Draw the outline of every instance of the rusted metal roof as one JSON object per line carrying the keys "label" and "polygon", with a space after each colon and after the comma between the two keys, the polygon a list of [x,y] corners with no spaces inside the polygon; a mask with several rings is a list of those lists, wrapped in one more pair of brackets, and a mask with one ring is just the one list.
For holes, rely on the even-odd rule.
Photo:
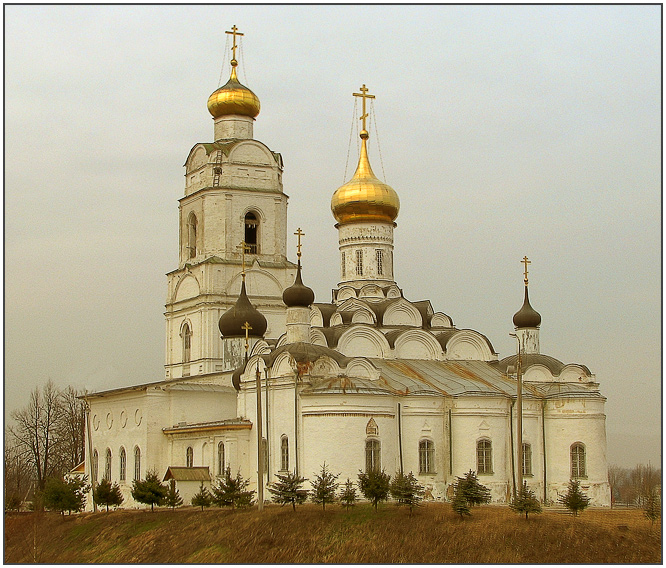
{"label": "rusted metal roof", "polygon": [[211,477],[207,466],[187,467],[169,466],[163,479],[163,481],[167,481],[171,479],[178,481],[210,481]]}

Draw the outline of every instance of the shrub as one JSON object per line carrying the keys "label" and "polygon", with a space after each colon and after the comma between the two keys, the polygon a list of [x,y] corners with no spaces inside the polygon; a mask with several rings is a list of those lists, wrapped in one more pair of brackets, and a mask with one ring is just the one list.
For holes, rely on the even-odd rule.
{"label": "shrub", "polygon": [[471,514],[468,502],[464,497],[460,491],[456,491],[453,499],[451,502],[452,507],[455,513],[459,514],[461,518],[464,518],[464,515],[470,516]]}
{"label": "shrub", "polygon": [[558,502],[562,504],[571,511],[574,516],[577,516],[579,512],[588,507],[590,500],[583,492],[580,488],[580,481],[571,479],[568,485],[568,488],[566,493],[558,498]]}
{"label": "shrub", "polygon": [[111,484],[107,479],[103,479],[93,490],[93,498],[96,504],[106,507],[107,513],[110,506],[119,506],[124,500],[120,488],[117,483]]}
{"label": "shrub", "polygon": [[232,478],[229,466],[225,471],[223,476],[217,483],[212,486],[212,499],[214,504],[219,507],[231,505],[232,509],[237,508],[250,507],[253,503],[254,490],[248,491],[249,480],[244,480],[239,470],[236,476]]}
{"label": "shrub", "polygon": [[358,499],[356,493],[356,487],[348,477],[340,494],[340,501],[347,510],[352,506],[354,506]]}
{"label": "shrub", "polygon": [[389,495],[390,485],[390,476],[382,470],[372,469],[367,472],[360,471],[358,475],[358,485],[361,492],[367,499],[371,501],[376,511],[379,502],[387,499]]}
{"label": "shrub", "polygon": [[643,506],[643,510],[645,517],[651,521],[651,526],[654,526],[654,522],[661,516],[661,507],[660,496],[656,489],[652,488],[647,494],[644,499]]}
{"label": "shrub", "polygon": [[192,498],[190,503],[194,506],[200,506],[202,511],[203,511],[205,507],[209,507],[212,503],[212,497],[210,493],[201,481],[199,490]]}
{"label": "shrub", "polygon": [[491,498],[490,490],[479,482],[476,473],[471,470],[463,477],[458,477],[455,486],[455,490],[461,492],[461,494],[469,506],[479,505],[490,502]]}
{"label": "shrub", "polygon": [[527,520],[529,513],[541,513],[542,511],[540,503],[533,492],[528,487],[525,481],[520,492],[508,506],[514,511],[521,514],[524,512]]}
{"label": "shrub", "polygon": [[132,496],[137,502],[152,506],[150,511],[154,511],[154,505],[161,505],[166,497],[167,489],[160,481],[155,471],[148,471],[145,480],[133,480]]}
{"label": "shrub", "polygon": [[172,510],[183,505],[183,500],[180,496],[179,492],[176,488],[176,484],[175,479],[171,479],[165,496],[164,503],[167,507],[171,507]]}
{"label": "shrub", "polygon": [[285,475],[277,475],[278,481],[269,485],[268,488],[273,495],[273,500],[282,505],[291,504],[295,512],[295,505],[305,503],[308,494],[307,490],[301,489],[302,484],[307,480],[293,473],[289,473]]}
{"label": "shrub", "polygon": [[326,503],[331,503],[335,501],[337,488],[339,484],[335,482],[340,475],[334,475],[328,470],[325,461],[320,474],[316,476],[315,481],[311,482],[312,488],[313,488],[311,492],[312,501],[317,504],[322,504],[323,510],[325,510]]}
{"label": "shrub", "polygon": [[390,492],[392,497],[397,501],[398,505],[405,505],[409,507],[410,511],[410,517],[414,506],[418,506],[424,495],[425,489],[414,476],[412,472],[406,474],[397,472],[390,484]]}

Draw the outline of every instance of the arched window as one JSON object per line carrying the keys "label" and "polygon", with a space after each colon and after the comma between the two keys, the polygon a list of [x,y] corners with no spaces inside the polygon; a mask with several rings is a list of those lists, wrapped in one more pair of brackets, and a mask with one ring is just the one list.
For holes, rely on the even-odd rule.
{"label": "arched window", "polygon": [[377,274],[381,276],[382,275],[384,274],[384,265],[383,250],[379,249],[376,249]]}
{"label": "arched window", "polygon": [[577,442],[572,445],[570,450],[571,454],[571,478],[586,478],[586,464],[585,447],[581,442]]}
{"label": "arched window", "polygon": [[120,464],[120,468],[119,477],[120,481],[126,481],[126,452],[124,447],[121,447],[119,454]]}
{"label": "arched window", "polygon": [[365,444],[366,462],[366,473],[373,470],[378,471],[381,467],[380,442],[376,439],[368,439]]}
{"label": "arched window", "polygon": [[342,251],[341,256],[341,274],[343,280],[346,276],[346,253]]}
{"label": "arched window", "polygon": [[288,437],[285,435],[281,437],[281,465],[280,469],[283,471],[289,471],[289,446]]}
{"label": "arched window", "polygon": [[477,474],[493,474],[492,463],[492,445],[490,439],[482,439],[477,442]]}
{"label": "arched window", "polygon": [[528,443],[523,443],[522,448],[522,454],[523,462],[522,471],[523,475],[527,475],[532,476],[532,454],[531,445]]}
{"label": "arched window", "polygon": [[139,481],[141,477],[141,454],[140,449],[137,445],[134,450],[134,480]]}
{"label": "arched window", "polygon": [[196,216],[193,211],[188,218],[187,224],[188,238],[187,242],[188,258],[195,258],[197,251],[196,240],[197,242],[197,220]]}
{"label": "arched window", "polygon": [[106,453],[105,471],[104,478],[109,481],[111,481],[112,454],[111,451],[108,447]]}
{"label": "arched window", "polygon": [[434,462],[434,444],[431,440],[426,439],[419,441],[419,473],[435,473]]}
{"label": "arched window", "polygon": [[97,483],[98,477],[98,469],[99,463],[98,454],[97,450],[94,450],[92,458],[92,476],[93,482]]}
{"label": "arched window", "polygon": [[188,322],[183,325],[181,336],[183,341],[183,362],[189,362],[191,359],[191,341],[192,333]]}
{"label": "arched window", "polygon": [[259,222],[255,213],[249,211],[245,216],[244,224],[245,242],[247,246],[246,252],[250,254],[259,254],[258,243],[258,232]]}
{"label": "arched window", "polygon": [[188,447],[186,451],[186,467],[193,467],[193,451],[192,447]]}

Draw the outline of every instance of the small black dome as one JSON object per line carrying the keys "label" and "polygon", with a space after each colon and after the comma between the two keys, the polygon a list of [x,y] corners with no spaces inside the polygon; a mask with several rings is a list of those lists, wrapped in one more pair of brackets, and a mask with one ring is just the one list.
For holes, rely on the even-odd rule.
{"label": "small black dome", "polygon": [[516,328],[535,328],[539,326],[541,322],[541,317],[539,313],[532,308],[529,302],[527,285],[525,288],[525,294],[523,306],[521,308],[513,317],[513,322]]}
{"label": "small black dome", "polygon": [[315,298],[313,290],[303,284],[301,276],[301,270],[300,259],[298,263],[297,273],[294,284],[283,291],[283,302],[289,307],[308,307],[313,303]]}
{"label": "small black dome", "polygon": [[245,282],[243,281],[239,297],[234,305],[225,312],[220,318],[218,326],[223,338],[236,337],[245,337],[245,330],[243,327],[246,322],[251,326],[248,335],[252,337],[262,337],[266,331],[267,327],[267,320],[260,312],[253,307],[248,298],[246,293]]}

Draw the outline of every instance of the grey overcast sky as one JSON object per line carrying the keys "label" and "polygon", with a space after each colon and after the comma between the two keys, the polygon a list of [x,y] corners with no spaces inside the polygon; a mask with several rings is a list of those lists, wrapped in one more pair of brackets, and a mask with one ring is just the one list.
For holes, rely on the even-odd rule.
{"label": "grey overcast sky", "polygon": [[459,328],[474,328],[487,336],[501,358],[515,352],[512,317],[522,304],[522,256],[531,258],[530,299],[542,316],[541,350],[567,363],[584,363],[594,372],[606,397],[608,462],[627,466],[661,459],[661,5],[550,6],[190,6],[51,6],[5,5],[5,411],[26,405],[29,391],[49,380],[94,391],[163,379],[165,274],[177,267],[178,201],[184,192],[183,164],[194,143],[213,141],[213,123],[205,105],[209,94],[229,77],[225,30],[235,24],[243,34],[239,76],[262,100],[254,136],[284,156],[284,190],[289,196],[289,251],[295,261],[295,229],[304,229],[304,277],[320,301],[329,301],[338,277],[337,237],[329,197],[353,172],[358,153],[355,138],[349,147],[355,93],[364,82],[373,94],[378,136],[371,130],[371,161],[376,174],[397,190],[402,204],[395,236],[395,278],[409,300],[430,299],[435,310],[449,314]]}

